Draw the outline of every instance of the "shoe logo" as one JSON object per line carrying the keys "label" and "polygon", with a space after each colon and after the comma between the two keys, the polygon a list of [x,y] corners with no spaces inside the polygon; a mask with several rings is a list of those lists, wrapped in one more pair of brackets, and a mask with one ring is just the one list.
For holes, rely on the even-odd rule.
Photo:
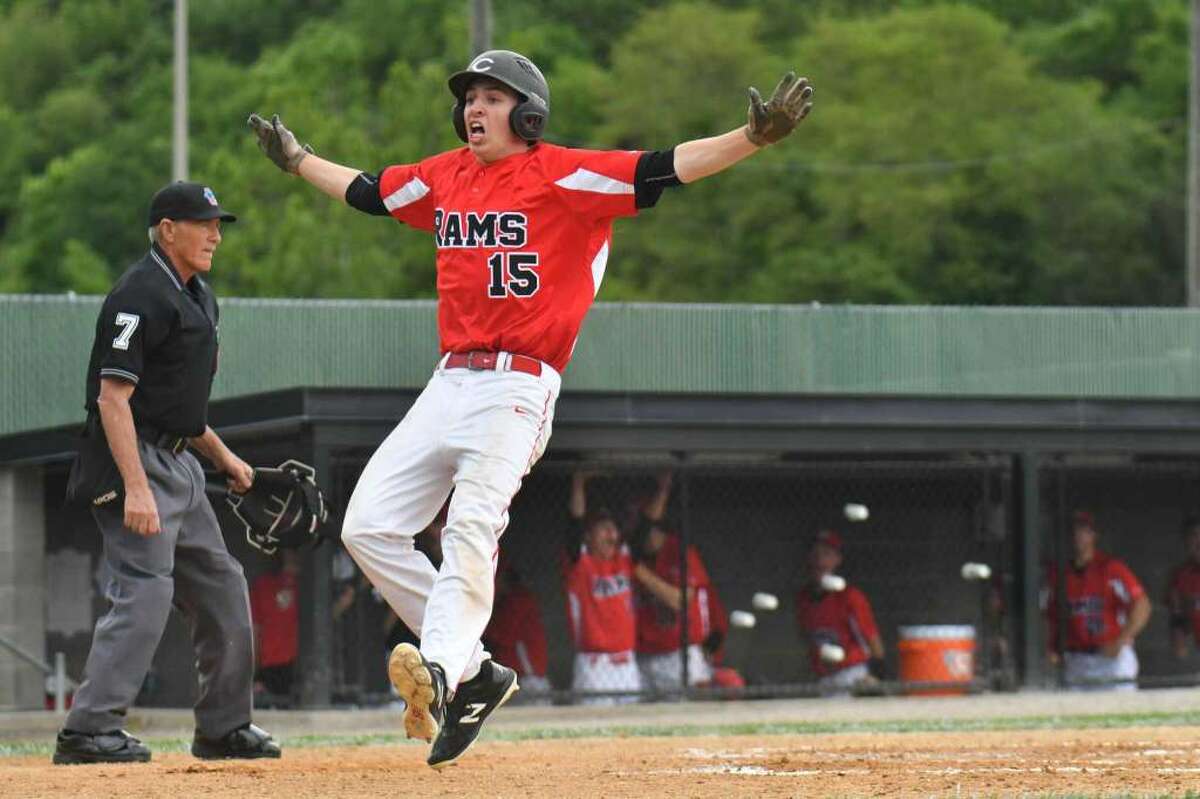
{"label": "shoe logo", "polygon": [[527,415],[527,412],[525,410],[518,406],[514,406],[514,411],[518,414],[523,415]]}
{"label": "shoe logo", "polygon": [[480,714],[487,708],[487,703],[469,703],[467,706],[468,712],[460,719],[459,723],[468,724],[473,724],[481,722]]}

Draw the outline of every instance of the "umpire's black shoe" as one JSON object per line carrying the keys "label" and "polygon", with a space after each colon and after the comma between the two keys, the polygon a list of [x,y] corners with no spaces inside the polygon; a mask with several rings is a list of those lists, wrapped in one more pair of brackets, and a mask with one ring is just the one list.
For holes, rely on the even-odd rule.
{"label": "umpire's black shoe", "polygon": [[279,758],[282,750],[270,734],[253,724],[249,723],[231,731],[217,740],[202,737],[197,730],[190,750],[195,757],[203,759],[240,759]]}
{"label": "umpire's black shoe", "polygon": [[440,769],[453,764],[471,746],[478,736],[482,725],[489,715],[506,702],[519,688],[515,671],[488,659],[482,664],[478,675],[469,681],[460,684],[453,698],[446,707],[445,721],[440,732],[434,742],[427,762],[433,768]]}
{"label": "umpire's black shoe", "polygon": [[140,740],[121,730],[98,733],[86,733],[63,729],[58,733],[53,758],[53,764],[79,764],[147,762],[151,760],[151,752]]}
{"label": "umpire's black shoe", "polygon": [[404,720],[405,730],[408,737],[431,741],[438,733],[444,717],[446,704],[446,683],[444,673],[441,667],[427,660],[416,647],[408,643],[401,643],[393,649],[388,662],[388,672],[391,683],[406,704]]}

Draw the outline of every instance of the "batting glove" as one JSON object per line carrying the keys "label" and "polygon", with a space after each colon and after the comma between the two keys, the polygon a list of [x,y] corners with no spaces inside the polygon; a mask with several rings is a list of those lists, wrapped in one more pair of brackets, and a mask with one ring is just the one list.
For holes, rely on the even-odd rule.
{"label": "batting glove", "polygon": [[247,120],[248,126],[254,131],[260,148],[281,170],[294,174],[298,174],[299,165],[308,154],[314,152],[308,144],[301,146],[293,133],[284,126],[277,114],[273,115],[269,122],[253,112]]}
{"label": "batting glove", "polygon": [[780,81],[769,100],[764,103],[757,89],[749,87],[748,123],[744,133],[750,141],[759,147],[774,143],[789,135],[811,110],[813,90],[806,77],[797,78],[794,72],[789,71]]}

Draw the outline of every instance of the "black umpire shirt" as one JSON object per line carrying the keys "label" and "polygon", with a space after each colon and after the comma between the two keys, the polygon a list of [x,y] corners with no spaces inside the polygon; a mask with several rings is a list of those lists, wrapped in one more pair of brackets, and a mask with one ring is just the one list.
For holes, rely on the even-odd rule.
{"label": "black umpire shirt", "polygon": [[86,407],[91,415],[97,415],[100,378],[113,378],[136,384],[130,403],[136,427],[183,437],[201,436],[207,426],[207,407],[218,356],[218,305],[208,286],[196,275],[185,285],[165,253],[155,244],[149,253],[123,274],[106,298],[96,324],[95,337],[88,369]]}

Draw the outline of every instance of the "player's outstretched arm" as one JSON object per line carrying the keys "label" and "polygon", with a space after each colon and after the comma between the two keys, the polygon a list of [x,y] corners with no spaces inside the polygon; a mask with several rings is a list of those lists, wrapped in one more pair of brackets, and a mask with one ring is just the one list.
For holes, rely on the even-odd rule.
{"label": "player's outstretched arm", "polygon": [[765,146],[776,143],[790,134],[811,110],[813,90],[807,78],[799,77],[789,71],[781,80],[769,100],[764,102],[757,89],[750,87],[749,92],[750,99],[746,125],[718,136],[689,141],[676,146],[674,156],[675,172],[681,182],[689,183],[719,172],[737,163]]}
{"label": "player's outstretched arm", "polygon": [[347,189],[362,171],[335,163],[316,156],[311,147],[306,144],[302,146],[291,131],[285,127],[277,114],[268,120],[253,112],[246,122],[255,134],[260,148],[267,157],[283,171],[300,176],[323,192],[345,203]]}

